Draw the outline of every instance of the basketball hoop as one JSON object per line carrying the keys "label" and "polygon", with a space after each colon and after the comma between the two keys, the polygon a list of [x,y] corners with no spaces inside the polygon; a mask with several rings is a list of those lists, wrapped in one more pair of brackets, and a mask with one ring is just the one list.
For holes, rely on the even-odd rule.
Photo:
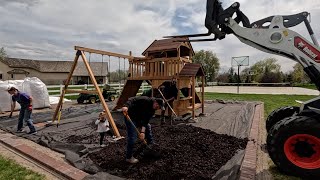
{"label": "basketball hoop", "polygon": [[232,57],[231,65],[232,67],[237,66],[238,68],[238,83],[237,92],[239,95],[239,91],[240,81],[241,81],[240,78],[240,66],[249,66],[249,56],[242,56],[238,57]]}
{"label": "basketball hoop", "polygon": [[238,57],[232,57],[232,59],[231,63],[232,67],[237,66],[249,66],[249,56],[242,56]]}

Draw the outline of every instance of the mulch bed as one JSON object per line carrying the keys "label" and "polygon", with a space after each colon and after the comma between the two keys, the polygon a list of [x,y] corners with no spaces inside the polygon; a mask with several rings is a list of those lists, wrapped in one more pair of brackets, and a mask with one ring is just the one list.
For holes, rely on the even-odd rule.
{"label": "mulch bed", "polygon": [[[151,148],[161,154],[160,158],[155,159],[153,158],[141,156],[142,148],[143,147],[141,143],[137,143],[137,151],[136,156],[140,160],[139,163],[133,165],[126,162],[125,159],[125,148],[126,142],[125,140],[121,140],[116,143],[108,143],[108,146],[98,151],[90,153],[88,156],[93,162],[102,168],[107,172],[114,175],[126,178],[135,179],[211,179],[214,174],[229,160],[233,157],[238,150],[245,149],[248,139],[239,139],[231,136],[218,134],[208,130],[184,124],[183,125],[169,126],[157,126],[153,127],[153,133],[156,144]],[[67,140],[71,142],[86,140],[79,137],[72,136]],[[94,135],[90,137],[94,142],[98,141],[98,135]],[[118,129],[122,135],[126,134],[123,126]]]}

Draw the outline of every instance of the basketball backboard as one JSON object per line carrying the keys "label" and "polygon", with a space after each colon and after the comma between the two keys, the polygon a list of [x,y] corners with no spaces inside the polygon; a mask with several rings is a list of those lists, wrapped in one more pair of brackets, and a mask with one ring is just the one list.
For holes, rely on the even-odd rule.
{"label": "basketball backboard", "polygon": [[238,57],[232,57],[232,59],[231,63],[232,67],[235,66],[249,66],[249,56],[242,56]]}

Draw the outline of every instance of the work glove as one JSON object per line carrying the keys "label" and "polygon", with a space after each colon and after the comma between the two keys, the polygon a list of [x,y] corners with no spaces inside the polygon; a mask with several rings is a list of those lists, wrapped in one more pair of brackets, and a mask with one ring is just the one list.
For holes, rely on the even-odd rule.
{"label": "work glove", "polygon": [[32,111],[32,105],[29,105],[28,108],[29,111]]}

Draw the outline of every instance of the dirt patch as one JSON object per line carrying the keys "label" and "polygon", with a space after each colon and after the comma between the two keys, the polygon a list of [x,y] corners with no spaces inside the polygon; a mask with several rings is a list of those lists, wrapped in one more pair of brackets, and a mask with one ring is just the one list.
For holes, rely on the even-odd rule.
{"label": "dirt patch", "polygon": [[[140,149],[141,144],[137,143],[138,154],[136,154],[140,160],[139,164],[132,165],[125,162],[125,140],[120,141],[117,143],[109,143],[108,146],[97,152],[90,153],[89,156],[91,160],[109,173],[121,177],[137,179],[211,179],[219,169],[221,167],[230,159],[235,155],[237,151],[246,147],[247,139],[239,139],[231,136],[218,134],[211,131],[188,125],[178,125],[176,126],[154,127],[153,130],[156,145],[152,146],[153,150],[159,151],[161,155],[159,159],[145,158],[147,157],[142,158]],[[75,137],[69,140],[74,142]]]}

